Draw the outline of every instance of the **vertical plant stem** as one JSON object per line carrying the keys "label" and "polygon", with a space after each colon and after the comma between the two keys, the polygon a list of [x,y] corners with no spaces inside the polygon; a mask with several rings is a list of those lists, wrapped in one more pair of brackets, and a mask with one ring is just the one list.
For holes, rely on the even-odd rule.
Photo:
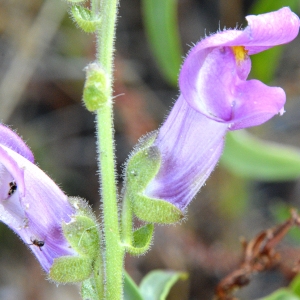
{"label": "vertical plant stem", "polygon": [[99,156],[99,164],[102,201],[103,221],[105,250],[104,254],[105,272],[105,299],[112,300],[122,300],[123,266],[124,250],[121,245],[119,224],[116,186],[115,171],[113,128],[112,93],[114,42],[118,0],[92,0],[92,10],[96,14],[100,13],[102,21],[97,32],[97,60],[104,71],[110,84],[110,91],[106,103],[97,110],[96,123],[97,121],[97,136]]}

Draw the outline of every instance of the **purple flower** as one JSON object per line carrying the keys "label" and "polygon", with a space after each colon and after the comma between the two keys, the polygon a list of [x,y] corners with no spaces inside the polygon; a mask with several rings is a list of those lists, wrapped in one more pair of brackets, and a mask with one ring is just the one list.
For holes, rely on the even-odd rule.
{"label": "purple flower", "polygon": [[247,16],[248,26],[243,30],[226,30],[207,37],[193,47],[187,57],[182,67],[179,80],[181,94],[176,102],[167,119],[160,129],[158,136],[154,144],[160,151],[162,158],[160,170],[156,176],[148,185],[145,191],[145,195],[152,198],[164,199],[183,211],[204,183],[216,165],[222,152],[226,131],[245,128],[262,124],[268,120],[276,114],[284,112],[285,94],[280,87],[270,87],[257,80],[246,80],[251,68],[251,62],[249,55],[255,54],[275,46],[289,42],[297,36],[299,29],[299,18],[287,8],[283,8],[277,11],[256,16]]}
{"label": "purple flower", "polygon": [[0,220],[8,225],[31,249],[39,261],[45,271],[48,272],[55,258],[67,255],[76,255],[62,234],[62,222],[71,222],[71,217],[75,212],[69,203],[67,197],[51,179],[41,170],[34,163],[34,158],[32,153],[19,136],[5,126],[0,124],[0,191],[1,195],[0,200]]}

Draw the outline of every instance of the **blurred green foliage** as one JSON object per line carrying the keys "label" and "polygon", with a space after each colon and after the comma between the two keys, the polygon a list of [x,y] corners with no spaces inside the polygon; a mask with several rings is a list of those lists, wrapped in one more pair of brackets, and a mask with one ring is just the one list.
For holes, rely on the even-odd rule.
{"label": "blurred green foliage", "polygon": [[224,166],[234,173],[245,178],[255,179],[267,181],[278,181],[294,179],[300,177],[300,150],[290,147],[274,143],[265,142],[242,130],[236,132],[227,134],[226,142],[226,146],[221,160]]}
{"label": "blurred green foliage", "polygon": [[163,300],[167,299],[167,297],[171,289],[177,281],[182,280],[187,280],[188,276],[186,273],[180,272],[159,270],[155,270],[148,273],[143,279],[139,287],[137,286],[125,270],[124,294],[124,300]]}
{"label": "blurred green foliage", "polygon": [[143,300],[143,298],[140,292],[138,287],[127,272],[124,269],[124,300],[133,300],[131,299],[139,300]]}
{"label": "blurred green foliage", "polygon": [[173,285],[179,280],[186,280],[189,276],[185,273],[172,271],[155,270],[147,274],[143,279],[140,285],[140,291],[143,296],[143,300],[165,300],[167,297]]}
{"label": "blurred green foliage", "polygon": [[276,291],[270,295],[259,300],[300,300],[300,276],[298,275],[297,275],[290,284],[288,288],[283,288]]}
{"label": "blurred green foliage", "polygon": [[178,75],[181,63],[182,54],[180,43],[180,39],[178,31],[177,18],[177,0],[143,0],[142,5],[145,27],[151,48],[163,75],[168,83],[174,86],[177,86]]}

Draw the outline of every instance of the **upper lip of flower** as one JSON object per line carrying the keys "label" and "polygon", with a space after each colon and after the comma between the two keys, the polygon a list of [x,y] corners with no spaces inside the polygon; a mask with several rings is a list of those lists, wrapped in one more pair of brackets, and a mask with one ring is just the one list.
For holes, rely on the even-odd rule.
{"label": "upper lip of flower", "polygon": [[299,29],[299,17],[292,12],[286,7],[275,12],[254,16],[246,17],[249,24],[244,30],[228,30],[209,36],[198,43],[189,53],[182,67],[179,79],[180,90],[183,96],[192,108],[212,119],[219,122],[228,123],[231,129],[238,129],[262,124],[283,109],[285,101],[285,94],[281,88],[269,87],[256,80],[246,80],[251,68],[250,55],[263,51],[277,45],[289,42],[297,36]]}

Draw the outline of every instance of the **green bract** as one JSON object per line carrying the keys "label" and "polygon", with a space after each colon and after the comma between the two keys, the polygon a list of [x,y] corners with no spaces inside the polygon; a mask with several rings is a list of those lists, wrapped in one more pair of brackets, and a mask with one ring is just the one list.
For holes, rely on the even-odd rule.
{"label": "green bract", "polygon": [[109,83],[105,72],[100,65],[94,62],[90,64],[86,67],[86,78],[83,95],[83,100],[86,106],[89,111],[95,111],[100,108],[107,103],[107,99],[108,99],[107,95],[109,94]]}

